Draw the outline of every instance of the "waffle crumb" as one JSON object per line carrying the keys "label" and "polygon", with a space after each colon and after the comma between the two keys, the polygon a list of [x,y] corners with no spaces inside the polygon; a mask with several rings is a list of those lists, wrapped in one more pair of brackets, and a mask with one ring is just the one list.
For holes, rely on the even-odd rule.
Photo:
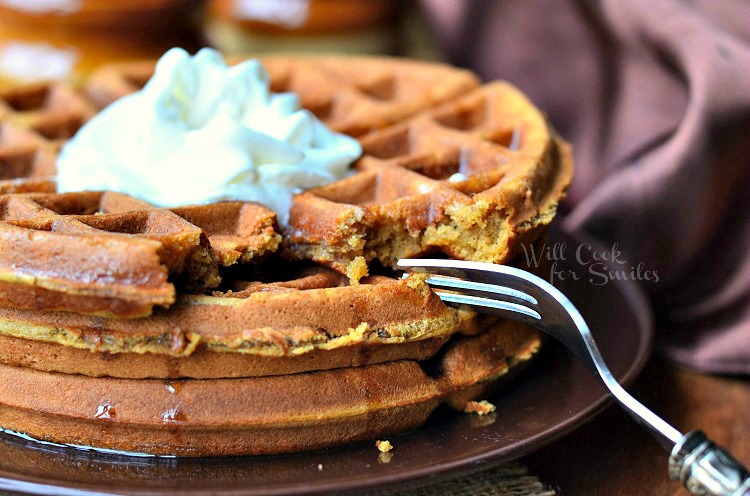
{"label": "waffle crumb", "polygon": [[367,264],[365,258],[361,256],[358,256],[347,265],[346,271],[346,275],[349,279],[350,285],[354,286],[359,285],[360,279],[367,276],[369,272]]}
{"label": "waffle crumb", "polygon": [[471,401],[467,402],[464,408],[464,413],[475,413],[478,415],[485,415],[493,412],[497,409],[495,405],[485,400],[480,401]]}
{"label": "waffle crumb", "polygon": [[377,440],[375,444],[378,450],[382,453],[386,453],[390,452],[393,448],[393,445],[387,440]]}
{"label": "waffle crumb", "polygon": [[317,466],[317,470],[320,471],[324,470],[323,469],[323,465],[322,464],[318,464]]}

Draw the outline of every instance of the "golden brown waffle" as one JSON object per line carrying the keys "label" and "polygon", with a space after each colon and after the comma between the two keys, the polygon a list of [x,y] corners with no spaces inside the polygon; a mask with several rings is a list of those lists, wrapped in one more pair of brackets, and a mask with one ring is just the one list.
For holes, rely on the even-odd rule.
{"label": "golden brown waffle", "polygon": [[[460,409],[487,389],[489,382],[531,355],[539,345],[536,333],[507,321],[480,333],[491,320],[446,308],[417,275],[404,280],[366,274],[400,258],[434,251],[465,259],[506,262],[523,242],[533,242],[554,214],[571,178],[570,151],[526,98],[507,83],[479,85],[472,73],[443,65],[382,58],[270,58],[264,59],[275,91],[296,91],[302,103],[332,128],[359,137],[365,153],[350,178],[295,196],[290,225],[275,231],[275,216],[261,206],[239,203],[161,210],[120,193],[55,193],[54,164],[61,145],[98,108],[145,85],[154,63],[115,65],[99,70],[80,93],[55,84],[0,93],[0,238],[0,425],[53,441],[165,454],[204,455],[285,452],[386,435],[420,425],[441,401]],[[306,272],[272,254],[280,243],[282,257],[329,265]],[[245,264],[269,258],[273,264]]]}
{"label": "golden brown waffle", "polygon": [[92,377],[110,377],[132,379],[206,379],[273,376],[352,367],[410,359],[419,361],[428,359],[437,353],[450,337],[445,336],[393,344],[381,344],[364,341],[333,349],[316,349],[300,355],[290,356],[268,356],[226,352],[215,352],[201,346],[188,356],[173,356],[169,354],[124,352],[120,353],[96,352],[49,342],[26,339],[0,334],[0,363],[43,371],[82,375]]}
{"label": "golden brown waffle", "polygon": [[536,332],[519,324],[506,321],[475,337],[466,337],[452,341],[429,368],[411,360],[309,373],[259,378],[168,381],[101,378],[43,372],[26,368],[0,365],[0,421],[3,427],[49,441],[138,452],[195,456],[278,453],[321,448],[351,441],[376,438],[419,427],[440,403],[445,402],[459,409],[485,392],[491,381],[507,373],[509,369],[529,359],[539,346],[539,337]]}
{"label": "golden brown waffle", "polygon": [[[45,346],[34,347],[6,339],[0,350],[0,362],[65,372],[126,377],[231,377],[291,373],[415,356],[425,357],[453,333],[470,331],[466,323],[461,324],[456,313],[447,308],[428,287],[421,276],[413,276],[405,280],[372,276],[356,286],[348,286],[345,277],[320,268],[316,273],[285,282],[254,284],[252,288],[210,295],[181,295],[171,308],[157,311],[149,318],[131,319],[109,319],[66,312],[46,312],[13,308],[0,308],[0,335],[43,343],[53,343],[70,349],[65,352]],[[400,349],[379,349],[380,345],[410,344],[423,340],[436,340],[424,345],[405,346]],[[106,353],[117,355],[118,366],[109,368]],[[341,350],[331,354],[319,352],[324,350]]]}
{"label": "golden brown waffle", "polygon": [[275,228],[275,214],[264,207],[250,203],[230,202],[206,206],[192,206],[168,210],[160,209],[122,194],[110,193],[86,193],[54,194],[55,159],[60,148],[96,111],[85,97],[62,84],[51,83],[16,88],[0,93],[0,237],[4,246],[0,256],[0,305],[22,308],[62,310],[116,317],[137,317],[149,315],[155,306],[168,306],[175,301],[175,282],[184,289],[197,290],[215,287],[220,282],[219,267],[256,260],[276,250],[281,239]]}
{"label": "golden brown waffle", "polygon": [[[473,73],[447,65],[384,57],[305,57],[277,56],[259,58],[271,76],[271,89],[276,92],[293,92],[299,95],[301,104],[315,114],[334,130],[356,136],[399,122],[418,112],[454,98],[478,86],[479,82]],[[101,108],[123,96],[136,91],[145,85],[154,70],[154,62],[136,62],[110,65],[96,72],[86,84],[86,95]]]}
{"label": "golden brown waffle", "polygon": [[361,139],[365,155],[357,164],[358,174],[323,187],[306,191],[295,198],[285,239],[286,253],[294,257],[316,260],[342,270],[358,256],[393,266],[398,259],[438,251],[459,259],[503,263],[515,255],[521,243],[531,243],[551,220],[571,178],[572,164],[569,147],[552,132],[541,113],[516,89],[506,83],[498,82],[486,85],[464,96]]}
{"label": "golden brown waffle", "polygon": [[[273,90],[298,92],[303,105],[336,130],[361,137],[365,155],[357,164],[358,175],[299,195],[294,201],[284,251],[294,258],[313,259],[343,271],[359,256],[392,266],[398,258],[439,251],[458,258],[499,263],[509,261],[523,242],[531,242],[552,219],[572,177],[572,161],[569,146],[550,129],[544,117],[523,94],[507,83],[491,83],[480,88],[471,74],[447,66],[391,59],[270,57],[263,60],[271,76]],[[116,64],[95,74],[86,90],[100,105],[139,89],[150,77],[154,64]]]}
{"label": "golden brown waffle", "polygon": [[239,260],[246,261],[276,250],[280,237],[275,231],[275,214],[258,204],[232,202],[206,206],[185,207],[173,210],[159,209],[123,194],[83,192],[63,194],[22,194],[0,195],[0,236],[3,246],[0,256],[0,306],[34,309],[65,310],[106,316],[138,317],[150,314],[154,306],[168,306],[176,300],[174,282],[191,289],[213,288],[220,283],[218,265],[231,265]]}
{"label": "golden brown waffle", "polygon": [[[396,123],[361,138],[366,155],[356,164],[358,175],[298,195],[293,202],[290,224],[286,230],[283,253],[292,258],[314,260],[356,277],[367,272],[362,261],[377,260],[391,266],[397,259],[438,251],[457,258],[503,263],[510,259],[524,242],[532,242],[553,216],[572,175],[569,147],[550,130],[543,116],[522,94],[506,83],[493,83],[476,89],[476,78],[464,71],[441,65],[391,59],[274,57],[265,59],[274,89],[299,91],[303,105],[315,111],[327,124],[354,134]],[[54,186],[41,178],[53,168],[55,146],[30,132],[24,137],[14,130],[0,146],[0,177],[30,179],[0,182],[0,192],[49,191]],[[101,105],[141,87],[151,75],[154,63],[135,63],[108,66],[93,76],[85,93]],[[32,95],[71,95],[51,86],[44,92],[16,91],[8,100],[8,123],[36,120],[35,127],[54,128],[55,118],[43,126],[41,116],[61,114],[52,108],[83,108],[82,96],[73,94],[74,103],[62,104],[65,98],[39,98]],[[27,150],[14,165],[3,159],[3,149]],[[45,111],[32,110],[35,119],[19,115],[41,106]]]}

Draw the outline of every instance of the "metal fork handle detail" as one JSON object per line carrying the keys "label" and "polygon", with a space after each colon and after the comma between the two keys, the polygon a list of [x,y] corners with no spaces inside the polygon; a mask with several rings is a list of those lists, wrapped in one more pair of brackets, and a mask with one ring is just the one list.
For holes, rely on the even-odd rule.
{"label": "metal fork handle detail", "polygon": [[750,476],[747,470],[726,451],[709,440],[702,431],[694,431],[683,435],[627,392],[610,372],[583,317],[570,300],[551,284],[536,276],[520,269],[500,265],[451,260],[404,259],[397,262],[400,267],[421,269],[430,272],[427,282],[432,286],[449,289],[449,291],[435,290],[443,301],[467,305],[481,311],[495,314],[532,325],[555,338],[581,359],[609,390],[616,401],[633,419],[648,430],[667,451],[671,451],[668,468],[670,477],[681,482],[695,496],[750,496]]}
{"label": "metal fork handle detail", "polygon": [[680,481],[693,495],[732,496],[750,496],[750,473],[726,451],[708,439],[702,431],[692,431],[685,435],[675,446],[670,456],[668,469],[670,478]]}

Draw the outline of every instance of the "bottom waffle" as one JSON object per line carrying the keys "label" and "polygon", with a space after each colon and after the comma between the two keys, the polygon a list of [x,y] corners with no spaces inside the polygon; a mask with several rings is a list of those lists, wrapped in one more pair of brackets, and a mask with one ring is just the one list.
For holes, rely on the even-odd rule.
{"label": "bottom waffle", "polygon": [[46,441],[160,455],[207,456],[280,453],[321,448],[349,442],[385,436],[420,426],[440,403],[459,408],[487,391],[493,381],[530,358],[539,349],[540,337],[536,331],[515,322],[501,320],[477,336],[454,336],[433,359],[423,362],[407,360],[317,372],[255,378],[190,380],[140,380],[92,377],[47,372],[0,364],[0,426]]}

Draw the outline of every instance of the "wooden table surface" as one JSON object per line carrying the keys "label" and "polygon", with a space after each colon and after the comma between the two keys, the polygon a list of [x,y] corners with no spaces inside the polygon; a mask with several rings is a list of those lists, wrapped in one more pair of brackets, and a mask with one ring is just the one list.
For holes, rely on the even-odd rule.
{"label": "wooden table surface", "polygon": [[[668,479],[667,472],[667,455],[657,443],[616,406],[612,405],[602,414],[573,433],[525,458],[532,472],[542,480],[557,487],[562,495],[589,496],[662,495],[686,496],[690,494],[678,483]],[[657,359],[652,359],[635,383],[628,389],[641,401],[683,432],[700,428],[713,440],[726,448],[746,466],[750,466],[750,382],[747,378],[711,376],[681,369]]]}

